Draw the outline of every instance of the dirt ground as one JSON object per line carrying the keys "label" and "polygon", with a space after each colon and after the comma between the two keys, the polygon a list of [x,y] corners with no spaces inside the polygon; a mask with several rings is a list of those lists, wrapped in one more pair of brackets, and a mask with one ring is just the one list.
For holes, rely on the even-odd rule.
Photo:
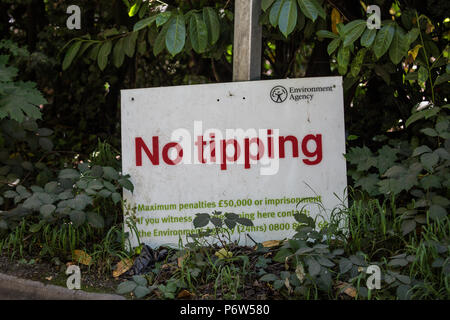
{"label": "dirt ground", "polygon": [[[0,273],[2,273],[30,280],[39,281],[45,284],[51,284],[65,287],[68,275],[65,274],[66,267],[65,263],[58,266],[57,264],[30,258],[11,259],[4,256],[0,256]],[[81,289],[88,292],[115,293],[116,288],[120,281],[113,278],[98,277],[95,273],[81,266]]]}

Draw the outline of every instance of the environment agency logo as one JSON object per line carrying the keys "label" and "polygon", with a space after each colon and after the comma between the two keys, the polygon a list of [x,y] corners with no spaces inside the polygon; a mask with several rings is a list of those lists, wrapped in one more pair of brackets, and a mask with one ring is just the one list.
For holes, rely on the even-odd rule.
{"label": "environment agency logo", "polygon": [[271,99],[275,102],[277,103],[281,103],[285,101],[286,100],[288,96],[288,92],[285,87],[281,86],[276,86],[271,90],[270,95]]}

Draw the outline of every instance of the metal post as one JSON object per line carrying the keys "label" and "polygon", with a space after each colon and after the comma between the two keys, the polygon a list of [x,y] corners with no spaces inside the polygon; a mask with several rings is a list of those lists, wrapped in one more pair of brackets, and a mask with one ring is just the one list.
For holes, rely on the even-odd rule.
{"label": "metal post", "polygon": [[259,19],[261,12],[261,0],[235,0],[234,29],[233,60],[233,81],[238,81],[259,80],[261,75],[261,61],[262,39],[262,29],[259,23]]}

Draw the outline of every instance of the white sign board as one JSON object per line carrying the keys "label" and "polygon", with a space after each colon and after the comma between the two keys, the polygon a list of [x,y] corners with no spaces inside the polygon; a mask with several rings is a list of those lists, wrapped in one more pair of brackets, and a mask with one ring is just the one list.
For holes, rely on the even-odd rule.
{"label": "white sign board", "polygon": [[[325,222],[330,211],[342,203],[346,186],[345,140],[342,77],[323,77],[296,79],[256,81],[125,90],[121,91],[122,121],[122,157],[124,174],[130,174],[134,189],[133,195],[124,189],[124,198],[128,207],[135,209],[140,240],[153,247],[170,244],[178,246],[180,237],[184,244],[187,235],[194,232],[193,220],[196,213],[231,212],[252,220],[254,227],[236,227],[231,235],[243,245],[254,245],[247,235],[259,242],[284,239],[295,234],[296,223],[293,215],[303,208],[313,218],[320,215]],[[137,240],[133,236],[133,244],[137,245]],[[316,205],[319,200],[323,206]]]}

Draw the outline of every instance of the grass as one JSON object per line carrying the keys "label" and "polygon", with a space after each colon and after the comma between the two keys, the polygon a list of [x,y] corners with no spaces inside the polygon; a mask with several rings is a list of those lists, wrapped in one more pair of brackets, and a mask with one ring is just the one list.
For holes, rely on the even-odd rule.
{"label": "grass", "polygon": [[[353,199],[349,208],[342,207],[333,211],[329,221],[317,234],[321,247],[310,253],[296,254],[297,249],[305,245],[301,239],[293,238],[277,247],[269,248],[244,248],[224,240],[228,234],[219,235],[222,241],[212,241],[206,238],[193,239],[181,250],[172,250],[164,261],[159,262],[147,277],[153,289],[147,298],[174,298],[183,290],[187,290],[192,297],[200,298],[206,296],[215,299],[254,299],[260,297],[267,299],[436,299],[450,299],[449,261],[450,225],[448,217],[438,222],[429,220],[427,224],[407,235],[403,235],[401,229],[402,218],[395,206],[395,199],[382,202],[375,199]],[[49,260],[57,256],[65,260],[70,259],[74,249],[82,249],[92,257],[92,265],[88,268],[99,276],[110,277],[114,266],[120,260],[133,257],[134,252],[126,250],[127,238],[122,225],[116,225],[106,230],[96,230],[89,226],[75,228],[69,224],[63,224],[58,227],[51,225],[44,225],[34,232],[30,232],[33,221],[22,220],[13,231],[0,238],[0,247],[2,254],[17,258],[27,254],[33,254]],[[363,270],[370,264],[377,264],[383,271],[383,284],[381,290],[367,290],[366,283],[368,276]],[[319,274],[313,274],[310,258],[322,263]],[[214,254],[222,247],[232,253],[231,257],[219,258]],[[352,268],[349,272],[342,269],[342,263],[352,261]],[[289,258],[279,257],[283,250],[292,250]],[[272,273],[275,278],[264,282],[261,277]],[[351,289],[345,293],[340,283]],[[326,277],[330,277],[330,286],[326,285]],[[340,249],[342,254],[333,254]],[[216,245],[205,246],[208,242]],[[329,272],[328,276],[322,272]]]}

